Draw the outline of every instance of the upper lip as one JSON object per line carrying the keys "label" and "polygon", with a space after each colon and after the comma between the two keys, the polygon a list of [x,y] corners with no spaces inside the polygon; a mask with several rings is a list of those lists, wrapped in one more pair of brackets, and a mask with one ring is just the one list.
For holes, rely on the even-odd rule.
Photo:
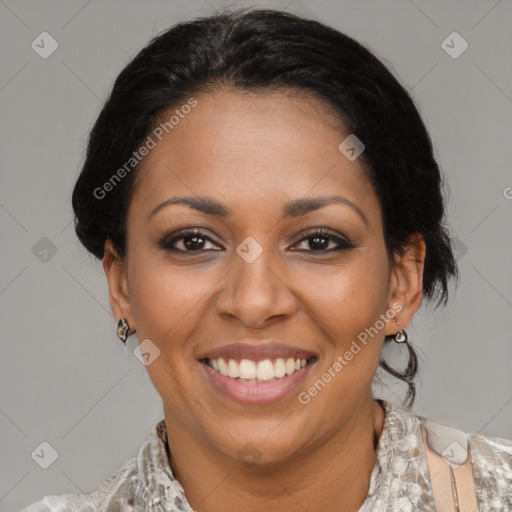
{"label": "upper lip", "polygon": [[259,361],[267,359],[274,360],[278,358],[289,359],[287,358],[302,359],[308,359],[312,357],[316,357],[316,354],[310,350],[292,346],[273,341],[251,340],[246,340],[232,344],[225,345],[210,349],[202,353],[198,358],[199,360],[204,359],[214,359],[219,358],[232,359],[239,362],[243,359],[248,359],[254,361]]}

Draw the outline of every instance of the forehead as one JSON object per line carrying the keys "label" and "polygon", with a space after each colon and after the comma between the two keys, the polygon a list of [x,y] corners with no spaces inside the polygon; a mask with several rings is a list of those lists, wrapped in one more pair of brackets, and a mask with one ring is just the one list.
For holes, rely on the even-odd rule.
{"label": "forehead", "polygon": [[263,207],[271,201],[281,203],[307,195],[312,196],[338,192],[354,202],[367,202],[367,209],[376,198],[360,158],[350,162],[337,148],[349,134],[329,105],[313,96],[294,91],[251,92],[229,89],[195,95],[196,106],[180,111],[179,105],[162,115],[158,122],[165,123],[174,113],[181,114],[177,123],[167,129],[159,140],[152,134],[156,144],[141,163],[133,202],[135,207],[148,209],[171,196],[185,193],[211,197],[231,205]]}

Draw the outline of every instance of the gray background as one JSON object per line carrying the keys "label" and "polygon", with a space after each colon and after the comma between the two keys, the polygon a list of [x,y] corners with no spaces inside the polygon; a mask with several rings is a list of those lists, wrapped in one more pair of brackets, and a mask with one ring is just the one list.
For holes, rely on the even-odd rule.
{"label": "gray background", "polygon": [[[46,495],[90,490],[137,451],[153,426],[163,415],[160,399],[147,376],[146,369],[132,354],[138,340],[131,336],[126,349],[117,339],[102,266],[82,249],[73,231],[70,196],[85,150],[86,137],[118,72],[152,36],[179,21],[213,13],[221,4],[215,1],[26,1],[0,0],[1,67],[0,86],[1,148],[0,227],[1,231],[0,308],[1,365],[0,408],[0,510],[15,510]],[[311,4],[287,0],[264,4],[324,21],[371,47],[413,93],[430,133],[447,182],[449,224],[457,242],[462,282],[446,308],[433,313],[421,308],[407,332],[421,354],[421,377],[413,411],[467,431],[512,439],[512,339],[512,228],[512,150],[512,66],[511,62],[512,6],[511,0],[489,1],[317,1]],[[35,463],[30,454],[45,440],[58,451],[58,459],[45,471]],[[51,56],[43,60],[30,46],[42,31],[48,31],[60,46]],[[458,31],[470,47],[456,59],[449,56],[440,44],[452,31]],[[398,404],[404,388],[387,379],[375,393]]]}

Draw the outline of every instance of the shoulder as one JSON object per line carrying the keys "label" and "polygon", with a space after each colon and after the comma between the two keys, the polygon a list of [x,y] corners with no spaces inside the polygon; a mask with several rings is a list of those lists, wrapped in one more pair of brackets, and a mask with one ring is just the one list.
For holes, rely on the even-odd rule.
{"label": "shoulder", "polygon": [[512,510],[512,440],[495,437],[491,437],[476,433],[467,432],[421,416],[416,416],[428,433],[428,445],[445,459],[454,468],[465,463],[469,456],[475,489],[480,506],[494,508]]}
{"label": "shoulder", "polygon": [[[98,487],[90,492],[72,493],[57,495],[46,495],[40,500],[16,512],[97,512],[98,510],[105,510],[128,511],[132,510],[133,495],[137,486],[137,477],[136,458],[131,458],[119,467],[100,483]],[[111,510],[110,506],[114,506]]]}
{"label": "shoulder", "polygon": [[478,434],[468,434],[471,451],[473,475],[474,475],[476,491],[481,502],[490,504],[494,507],[501,510],[512,510],[512,441],[496,437],[489,437]]}
{"label": "shoulder", "polygon": [[172,475],[172,471],[166,461],[166,431],[165,420],[160,420],[153,428],[148,437],[139,449],[137,456],[130,459],[116,469],[93,490],[89,492],[72,493],[57,495],[47,495],[40,500],[17,512],[130,512],[140,511],[148,505],[152,506],[162,500],[162,492],[166,492],[168,496],[181,500],[182,489]]}
{"label": "shoulder", "polygon": [[485,467],[487,471],[504,472],[508,477],[512,477],[512,440],[487,436],[477,433],[468,432],[421,416],[416,417],[427,431],[430,446],[447,460],[455,465],[463,463],[470,452],[473,467],[478,466]]}
{"label": "shoulder", "polygon": [[475,433],[468,432],[427,417],[422,416],[410,410],[395,404],[386,404],[388,412],[392,410],[394,419],[398,418],[403,422],[422,425],[428,433],[429,446],[439,454],[454,464],[462,464],[471,452],[472,464],[484,465],[488,468],[504,469],[508,475],[512,470],[512,440],[495,437],[490,437]]}
{"label": "shoulder", "polygon": [[[512,440],[505,439],[497,437],[489,437],[482,435],[468,433],[473,456],[476,461],[485,464],[489,467],[494,466],[501,468],[505,468],[512,472]],[[508,476],[512,477],[512,473]]]}
{"label": "shoulder", "polygon": [[[433,419],[422,416],[400,405],[383,402],[387,413],[386,422],[389,433],[386,438],[393,447],[393,456],[406,453],[408,448],[411,461],[417,453],[417,445],[422,446],[420,460],[416,459],[421,470],[425,472],[427,467],[426,453],[428,448],[436,453],[454,469],[466,463],[469,458],[477,499],[481,510],[512,510],[512,440],[487,436],[462,430]],[[421,426],[426,432],[426,445],[421,433]]]}

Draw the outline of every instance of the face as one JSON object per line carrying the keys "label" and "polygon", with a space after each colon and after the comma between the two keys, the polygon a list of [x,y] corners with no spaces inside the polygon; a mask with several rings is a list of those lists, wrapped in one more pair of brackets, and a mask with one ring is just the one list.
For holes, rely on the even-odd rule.
{"label": "face", "polygon": [[[187,432],[200,443],[232,459],[243,458],[246,447],[256,446],[260,462],[283,460],[300,450],[310,450],[347,424],[363,401],[371,400],[371,383],[377,367],[385,335],[398,332],[393,318],[400,304],[400,328],[404,328],[417,305],[418,280],[413,271],[390,265],[384,244],[381,205],[365,174],[360,158],[350,162],[337,147],[350,134],[332,118],[326,105],[312,97],[293,96],[284,92],[258,94],[226,90],[195,96],[197,104],[145,157],[128,214],[127,257],[117,264],[107,254],[104,262],[116,318],[126,317],[141,341],[147,340],[161,352],[146,368],[163,401],[168,430]],[[277,358],[297,354],[308,362],[304,368],[282,377],[271,383],[241,383],[212,369],[201,358],[225,353],[228,372],[247,371],[269,379],[269,358],[274,376],[283,370]],[[283,344],[288,350],[261,352],[271,342]],[[164,203],[176,197],[189,197],[188,203]],[[229,359],[250,361],[239,366],[229,363]],[[221,348],[236,343],[243,343],[242,349]],[[340,199],[326,202],[317,199],[334,196]],[[320,378],[326,384],[311,391]],[[378,332],[361,341],[371,328]]]}

